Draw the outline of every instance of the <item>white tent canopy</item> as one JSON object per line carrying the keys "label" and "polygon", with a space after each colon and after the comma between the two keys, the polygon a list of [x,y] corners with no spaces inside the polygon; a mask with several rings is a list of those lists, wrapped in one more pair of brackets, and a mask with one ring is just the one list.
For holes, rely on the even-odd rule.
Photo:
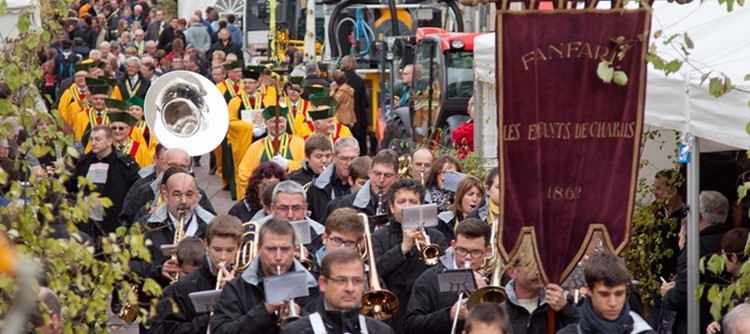
{"label": "white tent canopy", "polygon": [[[740,148],[750,148],[750,136],[744,131],[750,116],[748,105],[750,94],[736,90],[719,98],[712,97],[708,90],[708,82],[700,83],[703,73],[725,74],[740,88],[750,90],[750,86],[742,80],[750,71],[750,40],[747,36],[747,25],[750,20],[750,8],[737,8],[728,13],[725,5],[720,5],[717,0],[707,0],[702,3],[697,1],[684,5],[659,1],[653,5],[652,33],[661,30],[664,36],[687,33],[696,47],[690,51],[689,63],[685,63],[679,72],[666,76],[649,65],[645,117],[645,123],[660,128],[690,133],[702,139],[702,152]],[[475,41],[476,75],[480,84],[495,85],[495,34],[479,36]],[[656,42],[658,55],[668,60],[679,56],[679,50],[661,42],[665,39],[657,40],[652,38],[651,42]]]}

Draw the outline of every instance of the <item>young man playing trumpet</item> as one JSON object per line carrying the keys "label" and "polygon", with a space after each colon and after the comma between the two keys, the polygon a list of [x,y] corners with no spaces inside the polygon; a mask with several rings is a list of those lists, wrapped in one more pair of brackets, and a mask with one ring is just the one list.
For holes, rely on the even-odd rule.
{"label": "young man playing trumpet", "polygon": [[275,334],[280,332],[278,323],[288,316],[290,312],[287,302],[269,303],[265,302],[265,289],[270,288],[263,285],[263,277],[282,275],[288,272],[305,272],[309,297],[295,298],[295,310],[302,309],[319,294],[317,283],[312,275],[304,269],[300,263],[294,259],[295,249],[294,239],[295,233],[294,228],[287,220],[273,218],[263,223],[258,233],[257,255],[243,273],[229,282],[222,291],[214,310],[214,314],[210,322],[211,333],[215,334],[232,333],[262,333]]}
{"label": "young man playing trumpet", "polygon": [[[241,244],[243,232],[242,224],[236,217],[225,215],[219,215],[214,218],[208,226],[205,243],[205,259],[201,267],[174,284],[164,289],[164,294],[157,307],[157,314],[152,320],[151,333],[206,333],[209,322],[210,313],[197,313],[188,294],[195,292],[222,288],[226,283],[235,277],[230,266]],[[177,312],[174,312],[173,305],[177,307]]]}

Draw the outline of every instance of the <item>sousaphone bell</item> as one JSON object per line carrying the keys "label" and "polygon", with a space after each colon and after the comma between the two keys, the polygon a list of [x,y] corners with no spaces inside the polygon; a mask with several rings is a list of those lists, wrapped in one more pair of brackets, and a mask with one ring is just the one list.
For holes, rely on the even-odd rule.
{"label": "sousaphone bell", "polygon": [[199,74],[190,71],[176,70],[167,73],[158,78],[147,92],[144,107],[144,113],[147,124],[160,143],[167,148],[179,147],[187,151],[190,156],[199,156],[212,151],[220,144],[227,134],[229,121],[227,103],[215,84]]}

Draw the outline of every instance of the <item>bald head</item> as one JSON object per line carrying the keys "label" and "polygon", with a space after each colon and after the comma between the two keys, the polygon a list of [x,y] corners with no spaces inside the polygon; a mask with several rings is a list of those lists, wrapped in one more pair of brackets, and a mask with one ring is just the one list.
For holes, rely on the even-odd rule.
{"label": "bald head", "polygon": [[188,153],[184,149],[178,148],[170,148],[165,152],[164,157],[164,170],[170,167],[180,167],[185,169],[190,170],[192,166],[191,163],[191,159]]}
{"label": "bald head", "polygon": [[412,152],[410,169],[413,177],[418,178],[422,175],[426,176],[431,166],[434,159],[434,156],[432,151],[425,147],[421,147]]}
{"label": "bald head", "polygon": [[179,216],[180,212],[184,212],[187,218],[191,216],[200,198],[200,194],[195,183],[194,177],[192,175],[185,173],[177,173],[170,176],[167,181],[166,186],[162,188],[162,194],[170,213],[175,217]]}

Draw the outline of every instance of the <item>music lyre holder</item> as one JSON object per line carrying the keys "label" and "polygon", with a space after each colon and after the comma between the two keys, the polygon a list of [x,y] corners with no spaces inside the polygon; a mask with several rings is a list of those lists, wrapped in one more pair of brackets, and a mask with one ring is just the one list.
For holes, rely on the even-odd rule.
{"label": "music lyre holder", "polygon": [[214,306],[218,300],[221,290],[205,290],[207,291],[202,291],[190,293],[189,297],[197,313],[203,313],[212,312]]}
{"label": "music lyre holder", "polygon": [[437,273],[438,283],[440,292],[458,293],[471,291],[477,288],[472,269],[458,269],[456,270],[446,270],[446,271]]}

